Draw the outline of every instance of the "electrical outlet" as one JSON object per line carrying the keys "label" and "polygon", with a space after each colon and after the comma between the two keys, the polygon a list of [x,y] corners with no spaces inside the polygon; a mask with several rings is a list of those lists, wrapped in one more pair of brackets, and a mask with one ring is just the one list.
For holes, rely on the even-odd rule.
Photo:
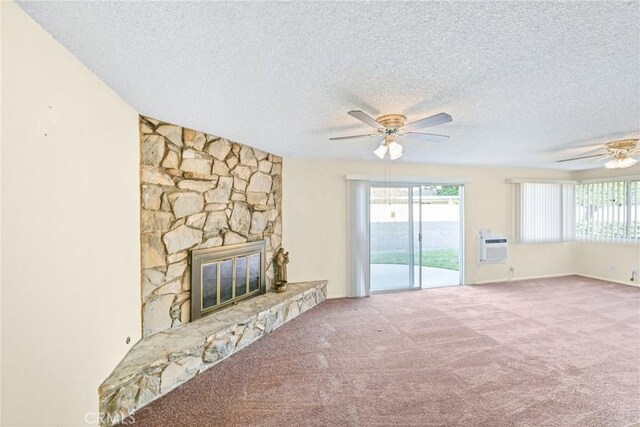
{"label": "electrical outlet", "polygon": [[514,273],[514,269],[515,270],[513,266],[510,266],[509,271],[512,273]]}
{"label": "electrical outlet", "polygon": [[609,267],[609,271],[613,272],[614,270],[615,272],[616,266],[613,264],[611,264]]}

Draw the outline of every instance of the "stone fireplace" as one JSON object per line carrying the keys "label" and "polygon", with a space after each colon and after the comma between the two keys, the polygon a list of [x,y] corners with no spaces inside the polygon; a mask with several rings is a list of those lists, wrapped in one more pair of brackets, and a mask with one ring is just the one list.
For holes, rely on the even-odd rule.
{"label": "stone fireplace", "polygon": [[[282,229],[281,212],[281,181],[282,159],[272,154],[218,137],[145,117],[140,115],[141,171],[142,335],[146,337],[190,321],[192,284],[190,261],[191,252],[251,242],[264,241],[262,261],[264,265],[261,290],[268,289],[273,276],[272,256],[281,244]],[[220,265],[229,271],[229,264]]]}
{"label": "stone fireplace", "polygon": [[255,242],[191,251],[191,321],[195,320],[201,317],[244,299],[261,294],[265,292],[265,240]]}
{"label": "stone fireplace", "polygon": [[273,275],[273,255],[281,246],[282,227],[281,214],[281,158],[228,140],[141,116],[141,217],[142,315],[143,338],[134,345],[98,389],[102,426],[125,422],[134,412],[325,300],[327,292],[327,280],[291,283],[284,293],[268,292]]}

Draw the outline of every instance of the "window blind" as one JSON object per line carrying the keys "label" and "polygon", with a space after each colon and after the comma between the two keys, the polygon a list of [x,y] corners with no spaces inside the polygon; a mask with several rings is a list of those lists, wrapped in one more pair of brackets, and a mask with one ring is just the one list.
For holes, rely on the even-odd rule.
{"label": "window blind", "polygon": [[576,205],[577,239],[584,241],[632,243],[640,243],[640,181],[635,178],[616,181],[593,182],[577,185]]}
{"label": "window blind", "polygon": [[516,229],[517,241],[521,243],[548,242],[555,242],[570,241],[575,239],[575,185],[571,184],[549,183],[533,183],[523,182],[517,184],[517,225]]}

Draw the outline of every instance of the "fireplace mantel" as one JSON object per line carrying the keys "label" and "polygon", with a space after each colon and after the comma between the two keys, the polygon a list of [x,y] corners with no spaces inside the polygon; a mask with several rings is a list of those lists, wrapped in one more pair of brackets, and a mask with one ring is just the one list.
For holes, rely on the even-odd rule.
{"label": "fireplace mantel", "polygon": [[117,424],[142,407],[202,372],[271,331],[325,300],[327,281],[314,281],[288,284],[288,290],[283,293],[270,292],[238,303],[223,310],[184,325],[166,330],[141,340],[136,344],[99,388],[100,411],[104,425]]}

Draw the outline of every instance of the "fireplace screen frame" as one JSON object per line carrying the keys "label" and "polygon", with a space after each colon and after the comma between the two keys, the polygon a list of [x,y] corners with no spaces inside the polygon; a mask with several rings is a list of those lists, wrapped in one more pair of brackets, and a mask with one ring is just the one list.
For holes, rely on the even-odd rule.
{"label": "fireplace screen frame", "polygon": [[[266,293],[265,257],[266,253],[266,240],[250,242],[191,251],[191,322],[216,311],[222,308],[250,297]],[[203,267],[216,264],[216,304],[208,308],[204,308],[204,280]],[[231,284],[232,298],[221,303],[221,263],[232,259],[232,279]],[[236,297],[237,258],[246,258],[246,293]],[[249,291],[250,278],[249,256],[260,254],[259,278],[257,290]]]}

